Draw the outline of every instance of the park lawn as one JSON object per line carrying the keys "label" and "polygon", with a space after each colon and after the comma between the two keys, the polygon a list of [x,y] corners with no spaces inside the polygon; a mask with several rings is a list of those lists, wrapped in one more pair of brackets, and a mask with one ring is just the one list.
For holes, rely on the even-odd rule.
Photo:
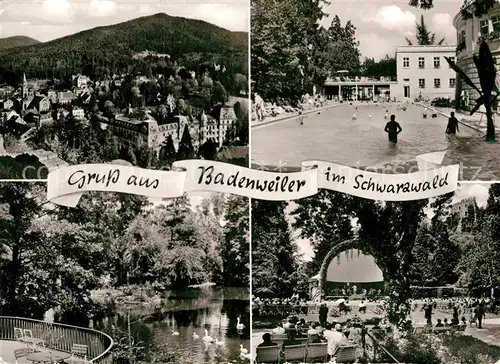
{"label": "park lawn", "polygon": [[0,179],[46,179],[48,174],[48,170],[44,164],[40,162],[36,156],[26,154],[22,154],[15,157],[5,156],[0,156]]}
{"label": "park lawn", "polygon": [[443,344],[450,350],[450,354],[457,358],[462,359],[462,363],[473,364],[477,364],[494,363],[500,359],[500,346],[492,345],[486,343],[474,337],[467,335],[452,335],[443,340]]}

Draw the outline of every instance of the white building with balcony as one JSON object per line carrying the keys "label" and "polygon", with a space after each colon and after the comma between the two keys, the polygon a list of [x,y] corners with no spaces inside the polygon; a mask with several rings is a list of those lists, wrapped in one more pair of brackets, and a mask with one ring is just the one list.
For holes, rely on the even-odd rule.
{"label": "white building with balcony", "polygon": [[449,57],[455,60],[456,46],[444,45],[416,45],[414,46],[399,46],[396,50],[397,74],[397,86],[391,88],[391,97],[395,97],[399,101],[407,99],[413,99],[421,97],[427,98],[431,101],[436,98],[446,98],[455,99],[456,74],[449,65],[444,57]]}
{"label": "white building with balcony", "polygon": [[[476,69],[472,57],[474,53],[478,51],[478,44],[481,39],[485,39],[489,46],[493,55],[497,62],[497,69],[499,69],[500,61],[500,4],[497,2],[489,11],[486,15],[469,19],[463,19],[459,12],[455,17],[453,23],[457,31],[457,64],[468,76],[475,84],[479,86],[479,81]],[[465,101],[466,107],[469,100],[474,100],[479,96],[476,91],[460,80],[457,80],[457,85],[456,96]]]}

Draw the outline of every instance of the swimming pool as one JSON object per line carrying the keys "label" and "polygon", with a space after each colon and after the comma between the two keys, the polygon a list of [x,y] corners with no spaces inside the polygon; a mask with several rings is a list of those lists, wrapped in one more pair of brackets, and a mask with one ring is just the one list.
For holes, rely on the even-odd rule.
{"label": "swimming pool", "polygon": [[[372,167],[412,161],[420,154],[451,149],[450,143],[445,136],[447,119],[439,115],[436,119],[429,116],[425,120],[422,116],[423,109],[417,106],[409,105],[406,111],[397,110],[397,104],[387,104],[357,103],[358,111],[355,105],[344,104],[305,116],[302,126],[296,118],[289,119],[252,128],[252,160],[253,164],[268,165],[299,166],[301,161],[309,159],[325,160],[356,167]],[[396,148],[389,147],[387,135],[383,130],[387,121],[383,118],[387,110],[389,115],[394,114],[403,129]],[[459,137],[477,136],[477,132],[461,125]],[[356,113],[356,121],[351,117]]]}

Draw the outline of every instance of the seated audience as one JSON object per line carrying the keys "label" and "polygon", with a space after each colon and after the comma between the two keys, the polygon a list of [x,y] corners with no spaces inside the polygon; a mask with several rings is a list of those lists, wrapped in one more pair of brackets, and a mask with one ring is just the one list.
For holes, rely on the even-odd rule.
{"label": "seated audience", "polygon": [[278,323],[276,328],[272,330],[272,334],[278,335],[282,335],[285,334],[285,329],[283,327],[282,323]]}
{"label": "seated audience", "polygon": [[271,334],[267,333],[266,333],[262,335],[263,342],[258,345],[258,347],[265,347],[276,346],[279,344],[272,342],[272,339]]}
{"label": "seated audience", "polygon": [[296,330],[290,330],[287,332],[288,338],[283,342],[283,346],[285,347],[288,346],[301,345],[303,342],[299,340],[297,340],[296,335]]}
{"label": "seated audience", "polygon": [[438,327],[444,327],[444,324],[443,324],[441,319],[437,319],[437,324],[435,325],[436,329]]}

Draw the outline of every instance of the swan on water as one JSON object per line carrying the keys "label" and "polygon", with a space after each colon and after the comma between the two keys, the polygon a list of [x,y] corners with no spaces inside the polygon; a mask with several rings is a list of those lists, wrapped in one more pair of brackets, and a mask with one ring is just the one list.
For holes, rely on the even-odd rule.
{"label": "swan on water", "polygon": [[224,341],[219,341],[216,337],[215,342],[215,344],[218,346],[223,346],[225,344]]}
{"label": "swan on water", "polygon": [[237,320],[237,324],[236,326],[237,330],[243,330],[245,326],[244,324],[240,322],[240,318],[238,316]]}
{"label": "swan on water", "polygon": [[243,359],[246,359],[252,361],[252,359],[253,359],[251,354],[247,353],[248,354],[242,354],[239,356]]}
{"label": "swan on water", "polygon": [[195,331],[192,336],[193,338],[193,340],[198,340],[199,338],[199,336]]}
{"label": "swan on water", "polygon": [[242,346],[244,345],[242,344],[240,344],[240,351],[241,355],[248,354],[248,350]]}
{"label": "swan on water", "polygon": [[208,335],[208,331],[207,329],[203,330],[205,331],[205,336],[203,338],[204,341],[207,342],[212,342],[214,341],[213,338]]}
{"label": "swan on water", "polygon": [[181,334],[179,332],[175,331],[173,331],[172,334],[172,336],[178,336]]}

